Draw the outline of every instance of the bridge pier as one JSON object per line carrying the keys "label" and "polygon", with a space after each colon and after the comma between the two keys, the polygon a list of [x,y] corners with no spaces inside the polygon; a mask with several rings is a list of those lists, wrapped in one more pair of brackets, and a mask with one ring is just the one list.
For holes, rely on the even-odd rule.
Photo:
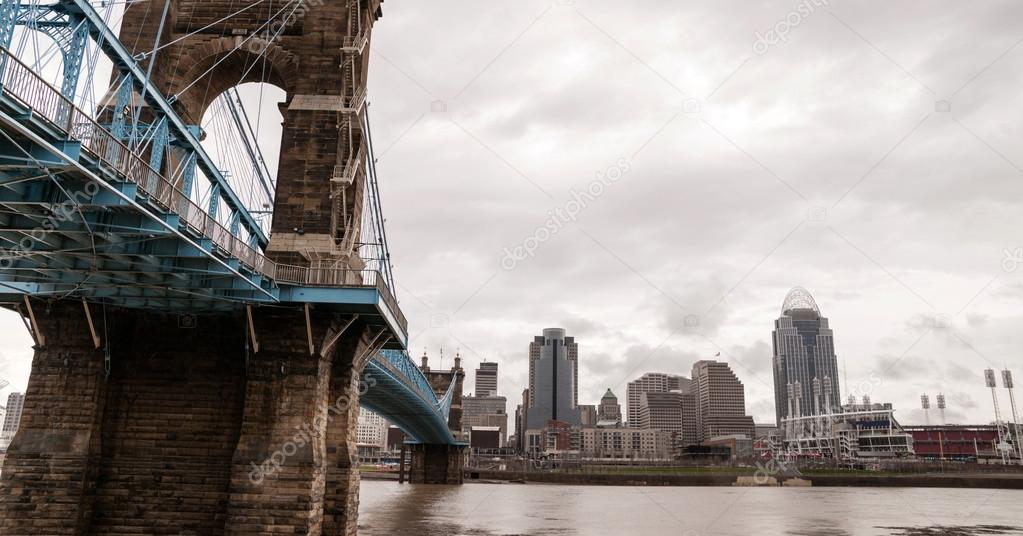
{"label": "bridge pier", "polygon": [[[403,445],[402,462],[404,466],[406,447],[410,456],[410,463],[407,469],[401,466],[402,480],[406,474],[411,484],[430,484],[459,485],[463,484],[463,471],[466,460],[467,445],[427,444],[416,443]],[[450,370],[432,370],[429,366],[428,356],[423,355],[420,367],[438,398],[443,398],[450,388],[452,392],[452,403],[448,415],[448,425],[457,438],[460,433],[462,412],[461,408],[462,386],[465,374],[461,366],[461,356],[455,356],[454,365]]]}
{"label": "bridge pier", "polygon": [[[246,318],[238,314],[203,315],[195,328],[179,327],[177,315],[109,308],[105,313],[111,352],[108,376],[104,349],[96,350],[81,303],[58,302],[35,309],[39,329],[45,336],[45,345],[36,349],[21,426],[9,450],[0,487],[0,534],[7,536],[121,534],[267,535],[271,534],[354,535],[357,527],[358,473],[354,463],[360,375],[355,361],[369,347],[365,328],[353,326],[326,357],[310,353],[307,326],[301,308],[276,308],[254,314],[255,333],[264,333],[259,352],[246,351]],[[340,324],[331,314],[312,314],[310,325],[318,343]],[[102,325],[103,311],[93,304],[93,317]]]}
{"label": "bridge pier", "polygon": [[61,334],[43,348],[36,347],[28,393],[18,433],[7,452],[0,491],[0,534],[38,534],[71,535],[84,534],[91,521],[100,456],[102,412],[108,388],[104,381],[104,355],[95,349],[84,318],[69,314],[42,314],[37,317],[47,333]]}
{"label": "bridge pier", "polygon": [[458,445],[411,444],[408,449],[411,455],[411,462],[408,472],[409,482],[415,484],[429,484],[460,485],[464,483],[463,472],[467,447]]}

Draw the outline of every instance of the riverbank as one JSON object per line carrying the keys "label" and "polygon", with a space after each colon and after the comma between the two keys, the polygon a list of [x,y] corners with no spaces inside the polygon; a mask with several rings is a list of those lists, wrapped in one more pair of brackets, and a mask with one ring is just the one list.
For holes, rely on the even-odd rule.
{"label": "riverbank", "polygon": [[801,483],[782,477],[751,478],[752,474],[744,472],[703,472],[664,474],[650,473],[637,474],[563,473],[531,473],[496,471],[480,471],[472,470],[466,472],[466,482],[481,481],[492,481],[524,483],[611,486],[729,486],[768,482],[772,485],[800,484],[815,487],[892,487],[915,488],[1023,489],[1023,475],[1013,474],[914,474],[910,475],[858,473],[846,474],[805,474],[799,477]]}
{"label": "riverbank", "polygon": [[367,471],[363,470],[359,472],[362,480],[375,480],[394,481],[398,481],[398,473],[390,471]]}

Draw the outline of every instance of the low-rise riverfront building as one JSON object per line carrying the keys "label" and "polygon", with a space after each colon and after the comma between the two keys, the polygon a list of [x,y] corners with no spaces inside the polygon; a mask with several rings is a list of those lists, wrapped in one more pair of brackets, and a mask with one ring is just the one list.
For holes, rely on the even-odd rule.
{"label": "low-rise riverfront building", "polygon": [[618,428],[584,428],[581,433],[581,457],[585,460],[620,460],[643,461],[668,461],[673,459],[672,442],[672,433],[654,429]]}
{"label": "low-rise riverfront building", "polygon": [[905,430],[912,435],[915,454],[920,458],[934,460],[942,460],[975,461],[983,463],[1001,463],[1001,456],[997,448],[999,437],[998,427],[993,424],[988,425],[944,425],[906,426]]}
{"label": "low-rise riverfront building", "polygon": [[875,404],[864,403],[842,405],[842,412],[782,419],[784,434],[783,450],[793,456],[809,458],[837,458],[841,460],[870,460],[904,458],[914,455],[913,435],[906,431],[894,418],[894,411],[891,404]]}
{"label": "low-rise riverfront building", "polygon": [[526,431],[525,443],[527,456],[534,459],[543,458],[554,458],[570,456],[578,457],[581,447],[581,433],[579,428],[574,427],[569,423],[553,420],[548,420],[544,428],[538,430],[532,429]]}

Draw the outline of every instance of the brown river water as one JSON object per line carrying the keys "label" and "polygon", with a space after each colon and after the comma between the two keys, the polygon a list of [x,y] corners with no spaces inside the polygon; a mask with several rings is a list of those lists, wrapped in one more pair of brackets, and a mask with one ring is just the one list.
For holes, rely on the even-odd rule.
{"label": "brown river water", "polygon": [[460,487],[400,485],[394,481],[362,481],[359,536],[395,535],[432,536],[606,536],[629,535],[726,536],[794,535],[799,536],[951,536],[1023,535],[1023,491],[978,489],[842,488],[618,487],[471,483]]}

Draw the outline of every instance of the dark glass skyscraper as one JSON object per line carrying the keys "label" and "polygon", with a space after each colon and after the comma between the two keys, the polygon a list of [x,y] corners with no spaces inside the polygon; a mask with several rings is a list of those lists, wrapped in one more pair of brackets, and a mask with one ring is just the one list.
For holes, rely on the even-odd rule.
{"label": "dark glass skyscraper", "polygon": [[570,345],[574,345],[574,340],[566,336],[565,329],[544,329],[542,338],[536,338],[530,349],[532,354],[536,350],[536,359],[531,355],[530,407],[527,412],[527,429],[542,429],[550,419],[562,421],[574,426],[581,426],[581,413],[576,404],[577,352],[570,352]]}
{"label": "dark glass skyscraper", "polygon": [[773,333],[773,362],[777,420],[780,427],[783,418],[832,413],[841,403],[837,358],[834,348],[833,333],[829,326],[828,319],[822,316],[814,299],[806,289],[797,286],[789,292],[784,301],[780,318],[776,320]]}

